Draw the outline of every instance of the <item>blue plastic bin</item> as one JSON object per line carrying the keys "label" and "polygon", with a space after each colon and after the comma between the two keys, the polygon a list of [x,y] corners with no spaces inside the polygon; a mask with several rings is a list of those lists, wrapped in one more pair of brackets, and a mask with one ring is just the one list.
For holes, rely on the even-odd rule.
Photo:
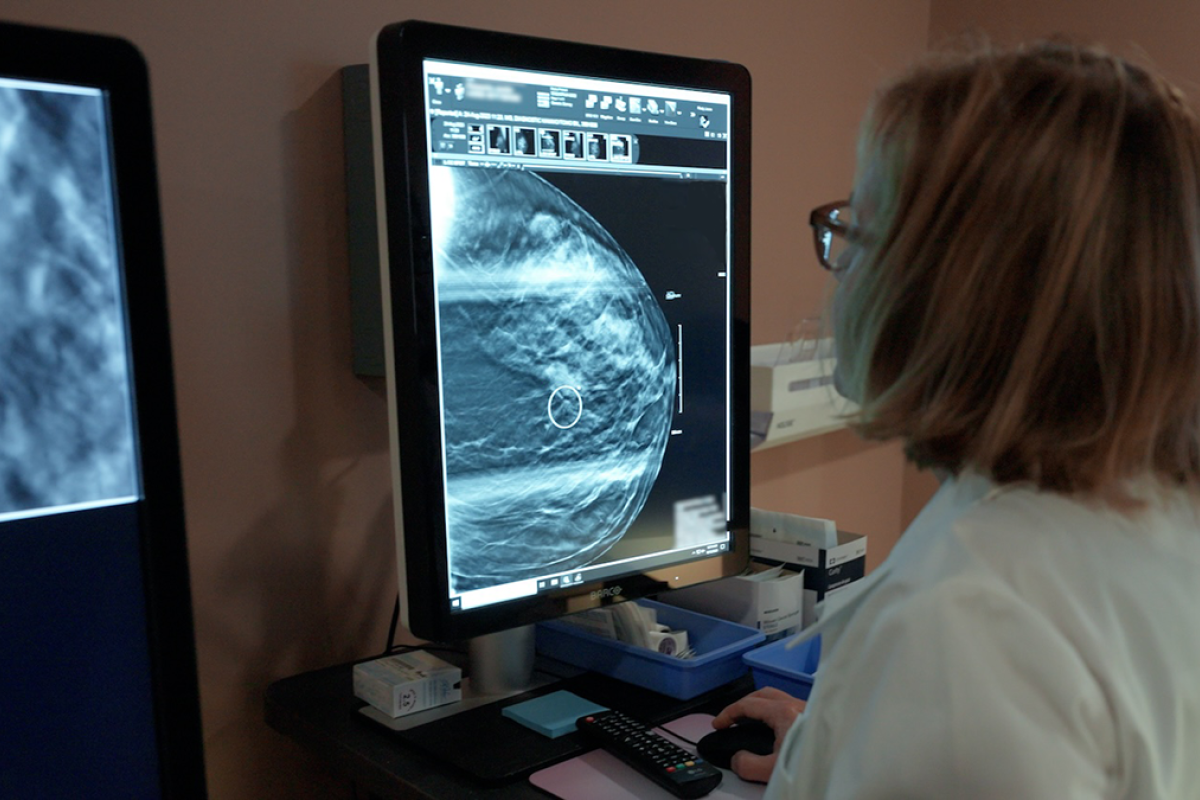
{"label": "blue plastic bin", "polygon": [[807,699],[812,688],[820,656],[821,642],[820,635],[794,646],[790,651],[787,647],[794,637],[789,637],[745,653],[742,658],[751,669],[756,688],[773,687],[780,689],[800,699]]}
{"label": "blue plastic bin", "polygon": [[561,621],[539,623],[536,630],[536,648],[541,654],[679,699],[689,699],[741,677],[749,670],[742,657],[745,652],[764,641],[766,637],[758,630],[705,615],[644,599],[639,604],[656,610],[658,620],[672,629],[688,631],[689,645],[697,654],[691,659],[682,659],[595,635]]}

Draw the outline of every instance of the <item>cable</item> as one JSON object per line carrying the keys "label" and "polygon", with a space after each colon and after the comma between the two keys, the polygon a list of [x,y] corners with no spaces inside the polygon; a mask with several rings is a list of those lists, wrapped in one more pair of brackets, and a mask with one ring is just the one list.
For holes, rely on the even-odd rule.
{"label": "cable", "polygon": [[400,598],[398,592],[396,598],[389,627],[386,645],[382,655],[386,656],[392,652],[395,646],[394,641],[398,625],[400,613]]}

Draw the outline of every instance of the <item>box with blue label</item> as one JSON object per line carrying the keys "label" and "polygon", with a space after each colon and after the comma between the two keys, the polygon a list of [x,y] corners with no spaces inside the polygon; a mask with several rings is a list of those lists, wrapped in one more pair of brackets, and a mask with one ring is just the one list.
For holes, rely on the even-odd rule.
{"label": "box with blue label", "polygon": [[638,603],[654,610],[658,621],[673,630],[687,630],[689,645],[694,654],[691,658],[680,658],[593,634],[579,627],[557,620],[538,624],[536,631],[536,647],[540,654],[679,699],[689,699],[743,676],[749,669],[742,659],[743,653],[765,641],[765,635],[752,628],[649,600],[643,600]]}
{"label": "box with blue label", "polygon": [[821,636],[816,636],[790,647],[794,640],[790,639],[778,641],[745,653],[743,659],[750,668],[756,688],[775,687],[798,698],[807,700],[815,679],[821,651]]}
{"label": "box with blue label", "polygon": [[865,576],[867,536],[836,530],[836,543],[826,547],[799,541],[781,541],[758,535],[752,531],[750,541],[751,556],[757,561],[797,571],[804,570],[804,591],[802,615],[802,626],[807,627],[816,621],[816,604],[822,601],[830,594]]}

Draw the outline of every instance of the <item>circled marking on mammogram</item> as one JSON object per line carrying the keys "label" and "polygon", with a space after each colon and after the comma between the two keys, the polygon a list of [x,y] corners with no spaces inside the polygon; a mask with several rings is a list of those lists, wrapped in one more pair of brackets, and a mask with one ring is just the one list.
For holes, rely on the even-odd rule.
{"label": "circled marking on mammogram", "polygon": [[[563,385],[554,390],[551,394],[547,405],[548,415],[551,422],[559,429],[567,429],[571,428],[578,423],[582,415],[583,407],[583,402],[582,397],[577,388],[567,385]],[[555,398],[561,393],[566,393],[573,394],[577,403],[577,409],[574,418],[565,424],[556,419],[554,410]],[[570,403],[569,399],[565,402]]]}

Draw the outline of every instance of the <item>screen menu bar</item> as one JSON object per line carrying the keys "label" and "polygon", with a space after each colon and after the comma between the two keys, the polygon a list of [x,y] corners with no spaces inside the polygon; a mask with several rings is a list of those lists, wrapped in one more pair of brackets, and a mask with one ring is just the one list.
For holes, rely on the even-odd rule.
{"label": "screen menu bar", "polygon": [[657,172],[683,177],[726,177],[729,157],[729,97],[723,94],[429,60],[425,64],[430,161],[450,165],[468,163],[508,167],[547,169],[596,169],[635,172]]}

